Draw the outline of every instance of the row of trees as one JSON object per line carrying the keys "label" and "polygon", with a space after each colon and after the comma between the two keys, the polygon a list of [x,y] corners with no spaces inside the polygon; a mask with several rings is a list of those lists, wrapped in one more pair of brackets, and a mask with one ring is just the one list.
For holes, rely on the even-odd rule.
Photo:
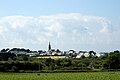
{"label": "row of trees", "polygon": [[28,49],[20,48],[11,48],[13,49],[6,48],[8,49],[3,49],[0,51],[1,53],[5,53],[13,51],[19,51],[17,52],[22,51],[23,51],[28,53],[33,52]]}
{"label": "row of trees", "polygon": [[49,59],[41,59],[34,61],[36,60],[32,61],[4,61],[0,62],[0,71],[20,71],[25,70],[23,71],[32,70],[36,71],[43,70],[92,70],[94,68],[98,69],[101,68],[102,63],[98,58],[97,60],[91,59],[85,58],[87,59],[83,58],[85,59],[56,59],[56,60],[48,58]]}
{"label": "row of trees", "polygon": [[120,52],[119,51],[115,51],[113,52],[108,53],[110,54],[105,54],[106,59],[105,60],[104,68],[109,69],[120,69]]}
{"label": "row of trees", "polygon": [[[25,70],[23,71],[32,70],[30,71],[35,70],[35,71],[42,70],[87,70],[100,69],[98,70],[105,69],[120,69],[120,52],[118,51],[116,51],[108,53],[103,53],[105,54],[99,57],[95,57],[96,53],[92,52],[94,51],[92,51],[88,53],[92,54],[90,55],[88,56],[90,57],[84,58],[86,57],[82,57],[78,59],[77,59],[70,57],[72,58],[56,59],[50,59],[52,58],[44,59],[38,59],[34,57],[30,57],[26,55],[18,55],[16,56],[15,54],[11,53],[0,53],[0,71],[18,71]],[[93,55],[92,55],[94,53],[94,58]]]}

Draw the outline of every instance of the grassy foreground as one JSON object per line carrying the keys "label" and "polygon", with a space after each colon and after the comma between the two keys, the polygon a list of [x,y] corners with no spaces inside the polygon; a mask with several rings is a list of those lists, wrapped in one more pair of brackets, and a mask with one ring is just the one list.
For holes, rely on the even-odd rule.
{"label": "grassy foreground", "polygon": [[39,73],[0,73],[0,80],[120,80],[120,72],[89,72],[87,73],[40,73],[40,75],[37,74]]}

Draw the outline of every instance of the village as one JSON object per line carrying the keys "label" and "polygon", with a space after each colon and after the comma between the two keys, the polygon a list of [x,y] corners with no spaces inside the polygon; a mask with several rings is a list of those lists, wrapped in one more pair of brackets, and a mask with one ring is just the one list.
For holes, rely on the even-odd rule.
{"label": "village", "polygon": [[88,51],[90,52],[84,51],[78,51],[78,52],[74,50],[62,51],[58,49],[54,50],[56,49],[52,49],[52,47],[49,41],[48,50],[48,51],[41,50],[35,51],[31,51],[28,49],[12,48],[14,49],[8,50],[10,49],[5,49],[1,50],[1,53],[12,53],[16,55],[16,56],[25,55],[30,57],[41,58],[49,58],[53,59],[66,58],[80,58],[95,57],[96,58],[104,54],[105,53],[97,53],[93,51]]}
{"label": "village", "polygon": [[21,71],[25,72],[30,71],[28,72],[41,71],[45,71],[54,70],[59,71],[59,70],[63,72],[66,71],[77,71],[75,70],[82,71],[93,71],[97,69],[98,70],[102,71],[104,69],[108,70],[111,69],[120,69],[119,62],[120,51],[116,50],[112,52],[107,52],[109,53],[102,52],[98,53],[92,50],[90,51],[76,51],[74,50],[62,51],[58,49],[53,49],[49,41],[48,47],[48,49],[47,51],[41,50],[36,51],[32,51],[28,49],[20,48],[16,48],[8,49],[10,48],[4,49],[3,48],[0,52],[0,71],[5,72],[21,72]]}

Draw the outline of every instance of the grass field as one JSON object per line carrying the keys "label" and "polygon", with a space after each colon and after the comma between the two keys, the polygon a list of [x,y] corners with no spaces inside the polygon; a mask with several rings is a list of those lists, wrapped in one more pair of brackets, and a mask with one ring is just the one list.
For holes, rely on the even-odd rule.
{"label": "grass field", "polygon": [[120,80],[120,72],[89,72],[87,73],[40,73],[40,75],[37,74],[39,73],[0,73],[0,80]]}

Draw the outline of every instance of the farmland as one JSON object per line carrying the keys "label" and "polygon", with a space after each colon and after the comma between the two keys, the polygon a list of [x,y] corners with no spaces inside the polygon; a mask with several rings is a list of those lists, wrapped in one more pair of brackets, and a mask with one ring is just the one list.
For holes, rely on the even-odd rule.
{"label": "farmland", "polygon": [[0,79],[3,80],[120,80],[120,72],[89,72],[87,73],[84,72],[80,73],[0,73]]}

